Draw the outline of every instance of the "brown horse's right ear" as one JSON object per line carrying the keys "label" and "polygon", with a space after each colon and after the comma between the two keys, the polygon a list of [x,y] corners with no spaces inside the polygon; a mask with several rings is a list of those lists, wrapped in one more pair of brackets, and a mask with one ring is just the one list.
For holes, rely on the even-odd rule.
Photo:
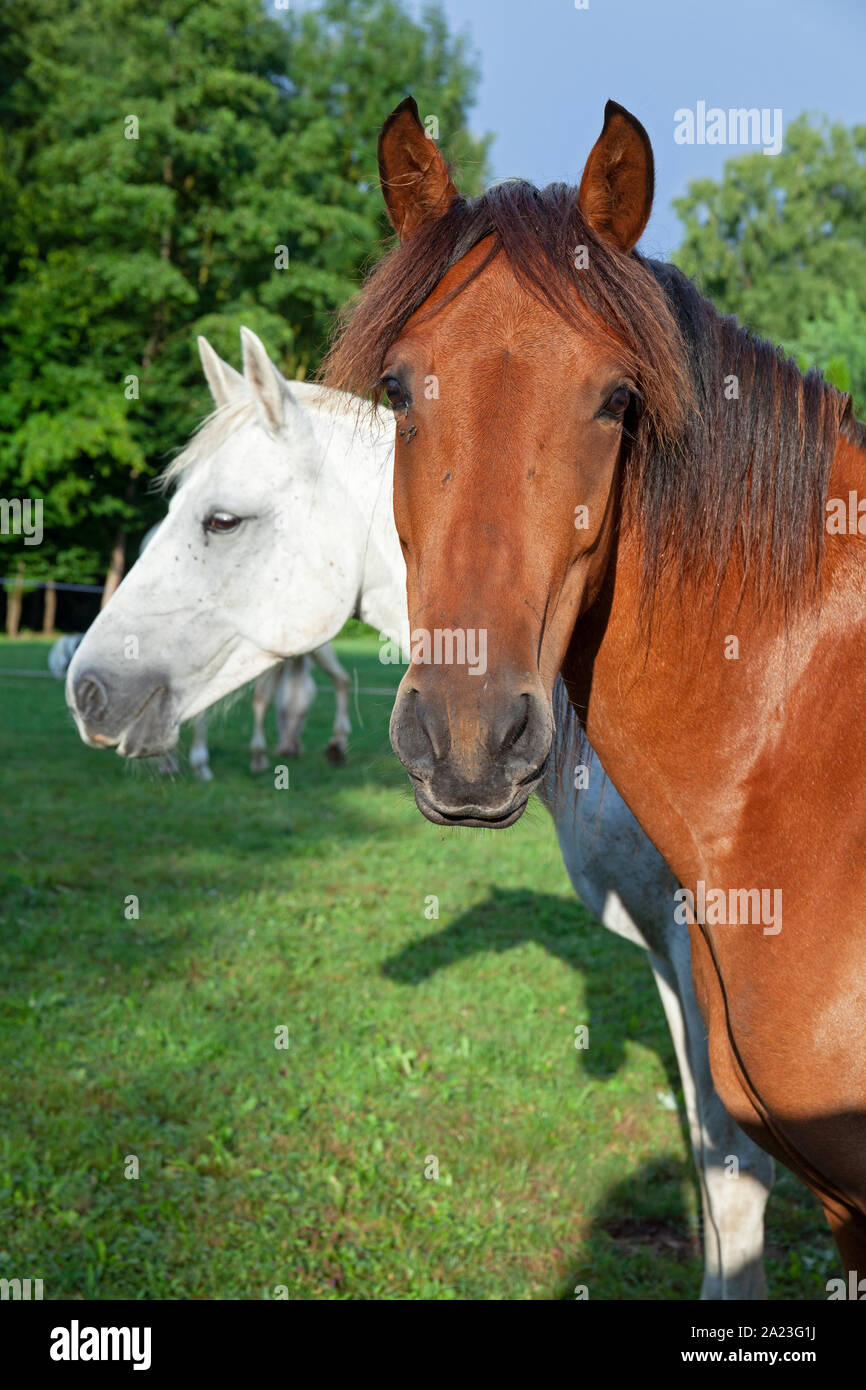
{"label": "brown horse's right ear", "polygon": [[603,129],[590,154],[583,172],[578,198],[578,207],[584,218],[599,236],[624,252],[631,251],[645,228],[652,208],[654,185],[654,165],[651,145],[644,127],[629,112],[612,100],[606,102]]}
{"label": "brown horse's right ear", "polygon": [[378,161],[380,182],[389,218],[402,242],[410,237],[426,222],[444,214],[458,195],[442,155],[421,124],[417,105],[413,97],[406,97],[392,112],[383,124],[378,140]]}

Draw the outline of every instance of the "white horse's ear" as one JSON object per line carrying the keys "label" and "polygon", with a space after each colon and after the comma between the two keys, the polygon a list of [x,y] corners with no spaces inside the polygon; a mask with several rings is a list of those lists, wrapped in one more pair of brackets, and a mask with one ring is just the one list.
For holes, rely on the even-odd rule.
{"label": "white horse's ear", "polygon": [[227,363],[221,359],[205,337],[200,335],[197,340],[201,363],[216,406],[223,407],[239,396],[245,390],[244,377]]}
{"label": "white horse's ear", "polygon": [[266,426],[276,431],[283,425],[285,405],[292,401],[290,390],[282,375],[271,361],[261,340],[249,328],[241,327],[244,373],[244,378],[263,415]]}

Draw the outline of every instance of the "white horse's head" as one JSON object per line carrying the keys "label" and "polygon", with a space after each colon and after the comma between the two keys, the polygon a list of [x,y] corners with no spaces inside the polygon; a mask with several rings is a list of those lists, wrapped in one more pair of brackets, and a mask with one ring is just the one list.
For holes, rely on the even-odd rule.
{"label": "white horse's head", "polygon": [[125,756],[150,756],[174,746],[180,724],[282,658],[305,653],[333,638],[357,607],[370,551],[370,531],[377,502],[368,483],[374,474],[385,491],[394,425],[378,426],[378,439],[357,422],[356,401],[305,383],[287,384],[252,331],[242,329],[243,375],[221,360],[205,340],[199,339],[200,356],[217,407],[166,476],[180,482],[164,521],[81,643],[67,673],[66,697],[82,738],[93,747],[112,747]]}

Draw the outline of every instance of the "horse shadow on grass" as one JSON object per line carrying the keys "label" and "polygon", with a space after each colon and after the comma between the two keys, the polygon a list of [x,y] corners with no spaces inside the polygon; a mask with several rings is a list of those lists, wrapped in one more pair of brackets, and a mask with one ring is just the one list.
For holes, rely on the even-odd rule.
{"label": "horse shadow on grass", "polygon": [[[643,951],[606,930],[577,901],[522,889],[492,889],[487,898],[456,917],[447,927],[410,944],[384,962],[381,973],[400,984],[416,984],[477,953],[503,953],[533,941],[583,976],[586,994],[586,1008],[580,1021],[588,1024],[593,1045],[579,1053],[583,1072],[596,1079],[608,1080],[615,1076],[625,1062],[626,1041],[640,1041],[657,1051],[674,1094],[679,1090],[680,1082],[674,1052],[667,1033],[661,1003]],[[625,1012],[630,1015],[627,1029],[621,1021]]]}
{"label": "horse shadow on grass", "polygon": [[[576,1298],[575,1287],[585,1284],[591,1297],[646,1297],[646,1288],[665,1287],[667,1297],[695,1297],[701,1274],[700,1240],[685,1201],[686,1185],[691,1185],[699,1211],[700,1198],[680,1088],[679,1072],[656,987],[643,951],[604,929],[576,900],[522,890],[493,888],[482,902],[473,905],[444,928],[411,943],[382,963],[382,974],[401,984],[415,985],[477,953],[506,952],[533,941],[583,976],[585,995],[582,1021],[588,1024],[592,1046],[578,1053],[582,1074],[603,1082],[612,1080],[626,1061],[626,1043],[637,1041],[655,1051],[664,1068],[670,1092],[678,1098],[677,1114],[688,1159],[658,1158],[607,1191],[583,1239],[573,1274],[554,1295],[562,1299]],[[624,1292],[623,1277],[631,1286],[644,1292]]]}
{"label": "horse shadow on grass", "polygon": [[604,1194],[582,1239],[568,1276],[560,1280],[551,1295],[554,1300],[567,1301],[583,1298],[598,1300],[696,1299],[702,1282],[703,1264],[700,1233],[690,1217],[684,1197],[685,1185],[695,1180],[690,1162],[664,1157],[644,1163],[624,1181],[612,1185]]}

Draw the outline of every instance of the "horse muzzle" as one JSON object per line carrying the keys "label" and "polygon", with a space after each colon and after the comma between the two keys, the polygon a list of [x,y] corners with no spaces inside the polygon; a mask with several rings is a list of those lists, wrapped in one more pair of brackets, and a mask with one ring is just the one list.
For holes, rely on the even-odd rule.
{"label": "horse muzzle", "polygon": [[70,667],[66,688],[66,699],[82,740],[93,748],[113,748],[123,757],[141,758],[164,754],[176,745],[179,727],[168,679],[160,674],[140,675],[133,681],[114,682],[106,673],[91,668],[77,671]]}
{"label": "horse muzzle", "polygon": [[435,824],[467,827],[504,828],[519,820],[531,794],[545,773],[552,743],[553,726],[549,703],[529,683],[496,689],[465,686],[470,708],[461,713],[460,702],[438,697],[434,681],[410,669],[397,695],[390,726],[391,745],[411,777],[419,811]]}

